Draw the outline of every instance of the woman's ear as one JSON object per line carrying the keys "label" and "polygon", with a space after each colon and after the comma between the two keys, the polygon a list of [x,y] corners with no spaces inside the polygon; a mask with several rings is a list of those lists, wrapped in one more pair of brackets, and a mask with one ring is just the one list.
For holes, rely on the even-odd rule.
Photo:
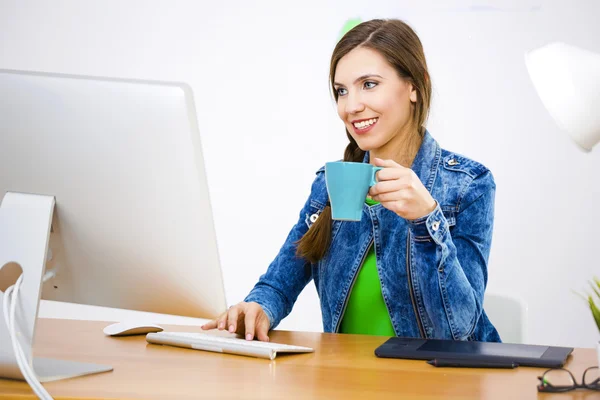
{"label": "woman's ear", "polygon": [[414,87],[411,83],[409,87],[410,91],[410,100],[412,103],[416,103],[417,101],[417,91],[415,87]]}

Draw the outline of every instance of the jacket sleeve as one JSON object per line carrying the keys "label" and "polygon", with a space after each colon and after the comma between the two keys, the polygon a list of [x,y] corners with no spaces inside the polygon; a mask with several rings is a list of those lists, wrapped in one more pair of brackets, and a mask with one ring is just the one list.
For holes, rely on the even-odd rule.
{"label": "jacket sleeve", "polygon": [[495,183],[490,170],[472,179],[461,199],[453,228],[444,214],[439,204],[433,212],[420,219],[411,221],[410,227],[411,239],[409,252],[414,273],[412,275],[417,281],[413,285],[418,307],[419,316],[427,337],[431,337],[458,340],[468,340],[473,333],[483,310],[484,293],[487,282],[487,269],[492,237],[494,215]]}
{"label": "jacket sleeve", "polygon": [[261,305],[270,320],[270,329],[275,328],[291,311],[298,296],[303,289],[312,279],[312,270],[311,265],[306,259],[296,256],[297,243],[307,231],[310,223],[309,217],[318,210],[312,199],[316,192],[320,192],[320,182],[323,178],[319,174],[312,185],[311,194],[300,212],[298,221],[292,228],[279,252],[268,268],[245,299],[246,302],[255,302]]}

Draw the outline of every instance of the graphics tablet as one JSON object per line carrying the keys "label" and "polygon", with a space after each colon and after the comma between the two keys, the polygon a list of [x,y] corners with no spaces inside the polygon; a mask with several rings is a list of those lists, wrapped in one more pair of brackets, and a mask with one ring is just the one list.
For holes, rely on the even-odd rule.
{"label": "graphics tablet", "polygon": [[480,361],[507,361],[514,362],[522,366],[543,367],[551,368],[562,367],[574,348],[537,345],[501,343],[428,339],[423,339],[392,337],[376,349],[374,354],[378,357],[427,360],[436,359],[454,359]]}

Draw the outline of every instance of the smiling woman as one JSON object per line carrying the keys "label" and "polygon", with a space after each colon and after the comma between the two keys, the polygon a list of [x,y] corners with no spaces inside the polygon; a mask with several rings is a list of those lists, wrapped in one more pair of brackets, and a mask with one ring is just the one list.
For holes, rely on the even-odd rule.
{"label": "smiling woman", "polygon": [[[407,141],[416,137],[410,134],[409,130],[415,130],[414,122],[412,117],[414,104],[417,100],[417,90],[408,79],[401,78],[395,70],[378,51],[364,47],[357,47],[338,61],[335,74],[334,91],[337,98],[337,109],[339,117],[344,121],[347,131],[362,150],[371,151],[371,157],[398,159],[408,167],[410,166],[409,153],[416,153],[418,141],[412,140],[412,151],[407,152]],[[401,150],[404,154],[393,154]]]}
{"label": "smiling woman", "polygon": [[495,183],[491,172],[480,163],[441,148],[425,127],[430,105],[431,83],[421,42],[413,30],[401,20],[371,20],[358,25],[345,34],[334,49],[330,65],[330,79],[339,117],[344,122],[349,143],[345,149],[344,161],[371,164],[382,167],[362,206],[362,219],[357,222],[332,220],[324,167],[318,170],[308,198],[295,225],[272,263],[244,301],[232,307],[217,319],[205,325],[204,329],[218,328],[246,334],[247,339],[268,340],[268,332],[290,313],[299,294],[313,278],[319,295],[324,331],[462,340],[500,341],[500,337],[484,311],[482,304],[487,281],[487,266],[491,243],[494,214]]}

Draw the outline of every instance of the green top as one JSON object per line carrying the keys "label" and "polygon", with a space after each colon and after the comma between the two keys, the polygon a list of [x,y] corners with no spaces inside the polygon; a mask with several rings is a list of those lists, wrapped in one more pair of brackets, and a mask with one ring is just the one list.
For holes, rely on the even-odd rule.
{"label": "green top", "polygon": [[[339,333],[347,333],[364,334],[384,336],[396,336],[381,291],[381,285],[377,269],[376,256],[372,245],[355,280],[354,285],[350,294],[340,327]],[[370,206],[379,203],[370,199],[366,199],[366,203]]]}

